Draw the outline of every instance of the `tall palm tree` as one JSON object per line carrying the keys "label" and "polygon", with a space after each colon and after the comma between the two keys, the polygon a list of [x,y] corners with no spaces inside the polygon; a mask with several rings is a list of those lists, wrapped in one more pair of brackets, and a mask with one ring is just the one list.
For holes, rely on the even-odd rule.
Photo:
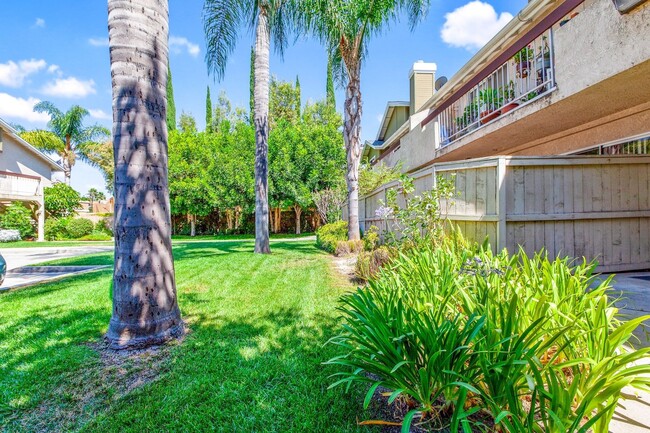
{"label": "tall palm tree", "polygon": [[174,268],[171,246],[171,224],[168,185],[167,142],[168,138],[166,85],[168,76],[168,0],[108,0],[108,28],[113,97],[113,140],[115,167],[115,251],[113,287],[113,308],[107,338],[112,348],[138,348],[160,343],[183,333],[183,326],[177,301]]}
{"label": "tall palm tree", "polygon": [[50,102],[42,101],[34,106],[34,112],[47,113],[50,117],[48,124],[49,130],[37,130],[22,132],[21,137],[43,151],[55,151],[61,158],[66,183],[70,185],[71,171],[77,157],[85,162],[100,168],[96,160],[92,158],[92,153],[91,149],[101,145],[102,139],[106,139],[110,134],[109,130],[98,125],[84,126],[83,119],[90,114],[86,109],[76,105],[71,107],[67,112],[63,112]]}
{"label": "tall palm tree", "polygon": [[344,82],[346,87],[344,109],[344,139],[347,156],[347,177],[349,216],[348,238],[352,240],[360,238],[358,207],[358,176],[361,154],[361,144],[360,140],[362,108],[361,81],[361,66],[368,53],[368,45],[371,37],[381,33],[391,22],[397,21],[402,14],[406,12],[412,29],[426,15],[430,1],[426,0],[352,0],[342,1],[320,0],[302,0],[300,4],[304,25],[327,46],[339,81]]}
{"label": "tall palm tree", "polygon": [[287,44],[289,32],[294,29],[296,4],[299,0],[205,0],[203,18],[207,49],[206,60],[209,72],[213,74],[219,79],[223,78],[228,58],[232,54],[238,39],[238,34],[244,24],[255,30],[254,67],[254,112],[253,116],[256,135],[255,179],[256,198],[255,203],[255,253],[270,253],[269,240],[268,171],[268,161],[269,65],[271,37],[276,51],[282,54]]}

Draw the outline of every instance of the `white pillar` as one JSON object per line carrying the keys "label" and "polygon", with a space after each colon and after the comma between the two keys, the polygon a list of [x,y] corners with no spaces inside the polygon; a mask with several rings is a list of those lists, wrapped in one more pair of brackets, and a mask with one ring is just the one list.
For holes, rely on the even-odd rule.
{"label": "white pillar", "polygon": [[43,242],[44,240],[44,232],[45,216],[45,212],[44,203],[42,199],[38,203],[38,208],[37,212],[38,216],[38,222],[37,241],[39,242]]}

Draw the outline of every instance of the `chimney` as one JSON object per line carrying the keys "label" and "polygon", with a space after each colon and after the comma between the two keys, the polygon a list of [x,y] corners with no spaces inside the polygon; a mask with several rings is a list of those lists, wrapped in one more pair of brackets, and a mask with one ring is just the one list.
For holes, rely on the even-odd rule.
{"label": "chimney", "polygon": [[434,63],[426,63],[422,60],[418,60],[413,66],[410,72],[409,78],[410,82],[410,116],[414,115],[424,104],[429,99],[433,96],[435,89],[435,74],[438,66]]}

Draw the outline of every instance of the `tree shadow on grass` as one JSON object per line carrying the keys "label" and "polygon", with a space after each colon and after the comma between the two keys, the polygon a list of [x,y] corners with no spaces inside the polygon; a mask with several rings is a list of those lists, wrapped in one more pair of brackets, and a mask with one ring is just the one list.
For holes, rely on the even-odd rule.
{"label": "tree shadow on grass", "polygon": [[166,347],[162,358],[152,357],[155,376],[138,386],[124,388],[129,375],[103,363],[101,354],[96,348],[110,316],[110,310],[99,308],[79,310],[65,314],[60,307],[44,309],[28,321],[1,329],[0,338],[13,337],[13,346],[28,348],[6,354],[2,362],[3,374],[0,384],[5,412],[0,412],[0,427],[10,431],[116,431],[131,432],[154,431],[289,431],[334,432],[368,431],[356,425],[362,398],[356,391],[346,395],[341,388],[328,390],[335,369],[321,364],[339,353],[336,346],[323,344],[337,331],[338,321],[329,315],[318,313],[308,315],[291,308],[234,318],[226,313],[190,313],[190,332],[183,343]]}

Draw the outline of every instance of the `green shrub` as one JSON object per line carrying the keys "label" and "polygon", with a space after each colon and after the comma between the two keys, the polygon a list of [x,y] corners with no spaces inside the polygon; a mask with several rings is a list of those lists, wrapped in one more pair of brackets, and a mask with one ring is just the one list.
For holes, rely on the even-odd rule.
{"label": "green shrub", "polygon": [[349,240],[348,242],[348,246],[350,250],[351,253],[356,254],[361,252],[364,251],[364,244],[363,240],[359,239],[360,240]]}
{"label": "green shrub", "polygon": [[379,244],[379,228],[373,225],[367,229],[363,236],[364,248],[365,251],[371,251],[375,249]]}
{"label": "green shrub", "polygon": [[70,186],[64,183],[56,183],[49,187],[44,187],[44,204],[47,215],[52,218],[60,218],[71,217],[80,205],[81,197],[79,193]]}
{"label": "green shrub", "polygon": [[71,239],[78,239],[84,236],[90,235],[93,232],[94,226],[93,222],[87,219],[83,218],[76,218],[69,221],[66,228],[67,236]]}
{"label": "green shrub", "polygon": [[104,232],[99,232],[95,231],[88,235],[83,236],[78,240],[85,241],[108,241],[112,240],[112,236]]}
{"label": "green shrub", "polygon": [[338,241],[347,241],[347,235],[348,225],[346,221],[338,221],[338,222],[327,224],[320,227],[317,231],[317,246],[331,253],[335,253]]}
{"label": "green shrub", "polygon": [[34,222],[32,219],[31,211],[21,204],[19,203],[14,203],[7,207],[4,213],[0,217],[0,228],[5,229],[13,229],[19,231],[21,238],[32,237],[34,234]]}
{"label": "green shrub", "polygon": [[99,221],[95,224],[95,232],[100,232],[112,236],[113,234],[113,228],[114,218],[112,214],[108,214],[110,215],[105,216]]}
{"label": "green shrub", "polygon": [[[623,323],[616,318],[618,310],[608,298],[611,279],[597,282],[594,274],[595,264],[585,263],[574,264],[567,259],[550,260],[544,252],[528,259],[522,250],[511,257],[505,252],[494,255],[486,247],[468,246],[457,239],[404,251],[362,288],[343,296],[340,309],[345,320],[343,331],[332,342],[341,346],[346,353],[328,362],[341,367],[340,380],[331,386],[359,381],[372,383],[365,405],[379,385],[391,390],[390,402],[397,398],[408,399],[415,408],[404,418],[404,432],[417,414],[430,420],[451,414],[451,431],[468,430],[473,422],[471,415],[479,411],[490,414],[500,430],[507,432],[579,432],[593,427],[595,432],[606,432],[624,385],[646,390],[650,385],[650,365],[629,366],[650,354],[650,347],[630,352],[624,345],[632,336],[632,331],[650,316]],[[365,264],[369,256],[363,254]]]}
{"label": "green shrub", "polygon": [[336,241],[336,246],[334,252],[335,255],[339,257],[345,256],[351,254],[350,245],[347,240]]}
{"label": "green shrub", "polygon": [[69,218],[48,218],[45,222],[44,232],[44,236],[46,240],[51,241],[68,239],[67,227],[71,219]]}
{"label": "green shrub", "polygon": [[361,252],[357,258],[357,261],[355,265],[355,275],[358,280],[363,281],[367,281],[377,275],[379,270],[389,262],[391,258],[390,250],[386,246],[382,246],[372,251]]}

